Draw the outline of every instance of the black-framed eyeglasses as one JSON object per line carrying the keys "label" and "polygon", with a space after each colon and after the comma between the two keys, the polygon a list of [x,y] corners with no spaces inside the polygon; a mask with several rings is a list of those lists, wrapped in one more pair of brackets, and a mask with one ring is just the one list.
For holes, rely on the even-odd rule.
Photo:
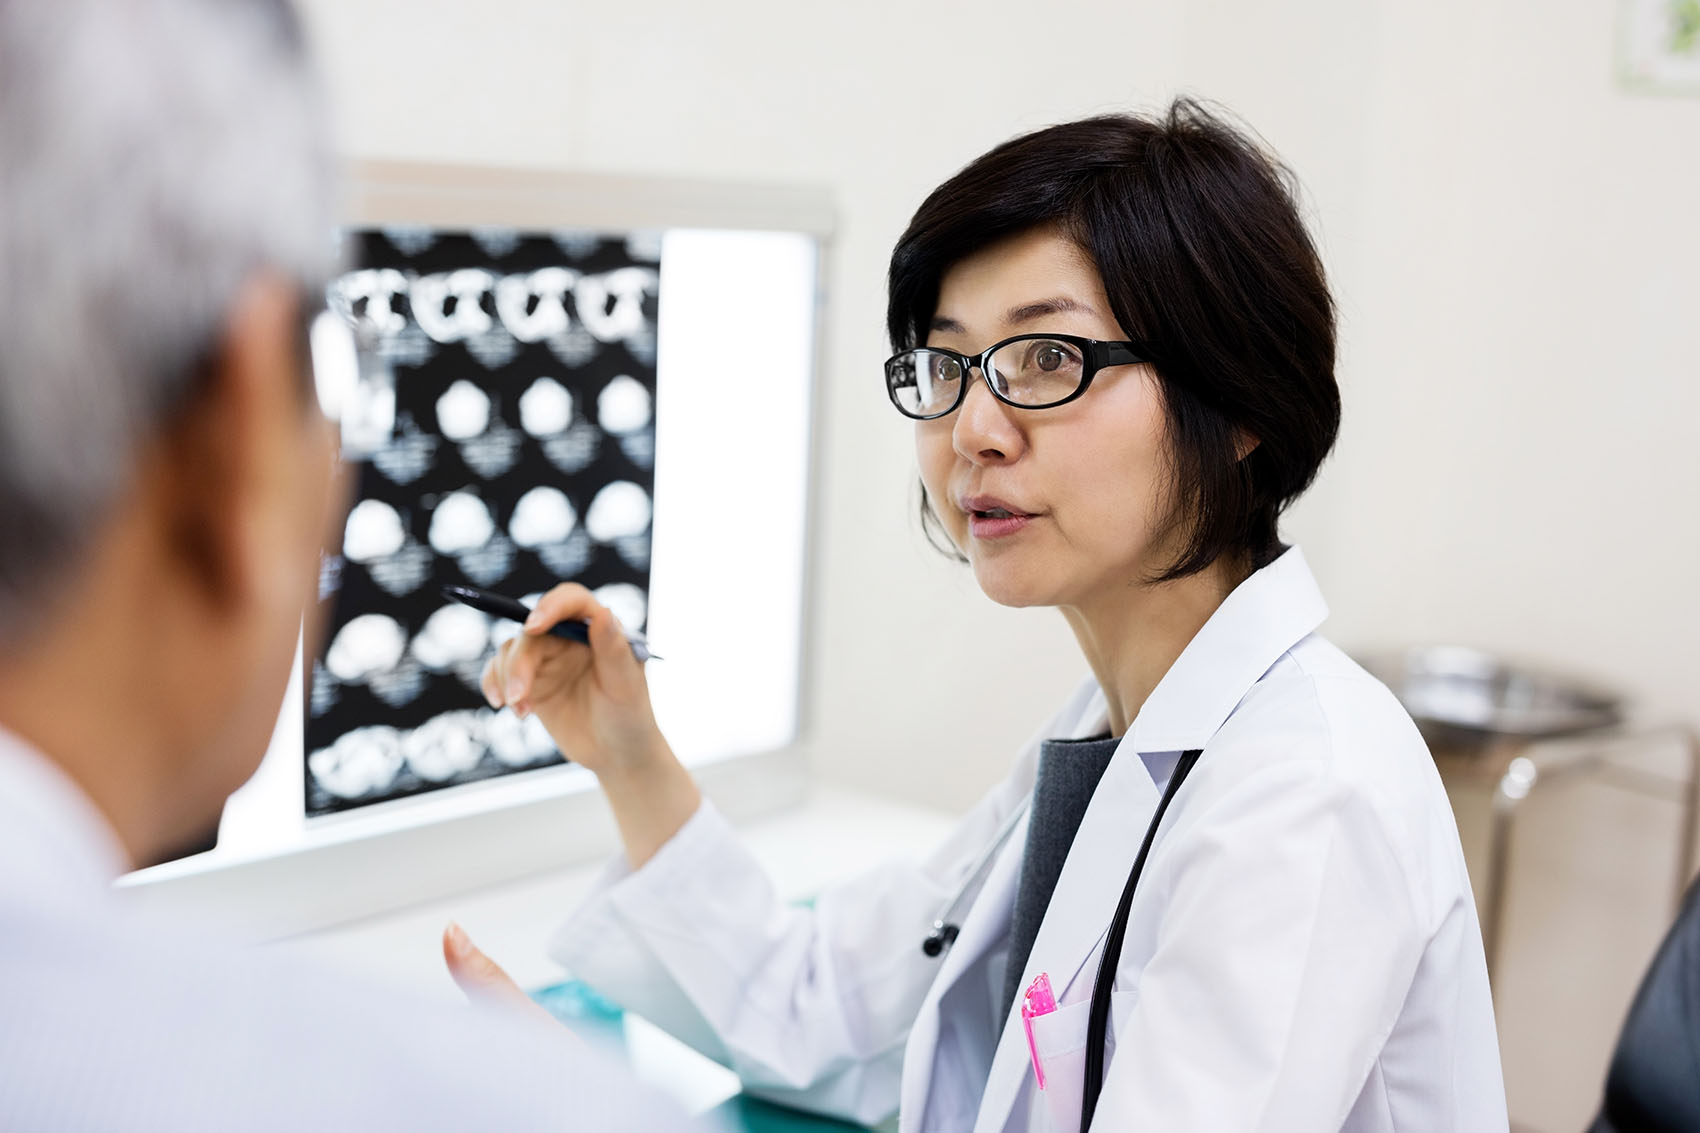
{"label": "black-framed eyeglasses", "polygon": [[1148,347],[1132,341],[1105,342],[1066,334],[1026,334],[1004,339],[976,356],[936,347],[917,348],[894,355],[884,363],[888,393],[896,408],[911,419],[926,420],[946,416],[960,405],[972,380],[971,371],[977,367],[995,398],[1011,406],[1026,409],[1050,409],[1081,397],[1102,368],[1152,361]]}

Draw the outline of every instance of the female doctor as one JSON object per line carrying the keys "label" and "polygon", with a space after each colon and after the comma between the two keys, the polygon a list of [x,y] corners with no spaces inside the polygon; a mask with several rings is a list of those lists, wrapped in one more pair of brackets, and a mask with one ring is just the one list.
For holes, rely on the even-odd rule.
{"label": "female doctor", "polygon": [[[540,717],[567,756],[600,776],[627,851],[552,941],[552,954],[595,987],[737,1071],[752,1094],[869,1124],[898,1111],[903,1131],[1097,1130],[1466,1131],[1507,1128],[1494,1024],[1477,919],[1453,818],[1428,751],[1395,698],[1314,631],[1327,611],[1300,551],[1277,541],[1276,516],[1308,485],[1333,442],[1339,418],[1332,299],[1280,167],[1239,131],[1184,100],[1159,118],[1101,117],[1042,130],[997,146],[926,199],[892,255],[887,392],[915,429],[926,522],[949,539],[995,602],[1056,607],[1072,628],[1091,675],[1017,755],[1010,774],[923,864],[892,864],[822,893],[810,908],[787,905],[673,755],[652,717],[643,674],[611,614],[578,585],[556,587],[484,675],[490,703]],[[461,937],[446,947],[462,982],[477,983],[483,958]],[[591,622],[589,649],[540,634],[567,617]],[[993,680],[1021,681],[1024,658],[1008,656]]]}

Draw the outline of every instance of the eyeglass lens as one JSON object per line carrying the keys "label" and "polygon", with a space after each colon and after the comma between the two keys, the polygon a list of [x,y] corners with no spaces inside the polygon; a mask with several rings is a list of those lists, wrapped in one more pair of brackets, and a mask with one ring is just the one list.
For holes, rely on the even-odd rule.
{"label": "eyeglass lens", "polygon": [[[986,375],[1001,398],[1018,406],[1043,407],[1065,399],[1074,394],[1084,379],[1085,364],[1079,348],[1065,341],[1049,339],[1022,339],[1002,345],[986,361]],[[900,354],[887,365],[888,384],[902,412],[923,417],[945,412],[957,402],[965,375],[959,358],[925,348]]]}

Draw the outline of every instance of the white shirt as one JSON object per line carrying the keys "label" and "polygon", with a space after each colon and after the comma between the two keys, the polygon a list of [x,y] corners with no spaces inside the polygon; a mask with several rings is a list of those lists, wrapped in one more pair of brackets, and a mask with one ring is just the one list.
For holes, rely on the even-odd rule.
{"label": "white shirt", "polygon": [[753,1093],[870,1123],[898,1110],[903,1131],[1077,1129],[1087,1010],[1105,934],[1175,752],[1204,749],[1165,817],[1133,903],[1114,987],[1104,1086],[1094,1123],[1097,1129],[1386,1133],[1507,1129],[1492,1007],[1475,910],[1452,813],[1432,761],[1413,724],[1386,689],[1314,632],[1327,610],[1296,548],[1242,583],[1209,620],[1144,704],[1095,792],[1042,923],[1020,986],[1046,972],[1060,1007],[1034,1024],[1048,1088],[1039,1091],[1018,1013],[1001,1014],[1010,920],[1026,830],[1022,819],[977,885],[955,944],[941,959],[927,959],[919,943],[1031,787],[1040,739],[1099,734],[1106,716],[1104,695],[1089,679],[1021,752],[1012,771],[926,863],[895,863],[822,893],[809,909],[785,906],[724,822],[708,805],[635,874],[617,864],[554,940],[553,953],[580,976],[737,1070]]}
{"label": "white shirt", "polygon": [[0,730],[0,1128],[9,1131],[266,1131],[414,1129],[468,1130],[675,1129],[684,1119],[590,1052],[577,1050],[561,1036],[476,1010],[414,1003],[269,954],[219,951],[187,932],[145,924],[121,911],[109,889],[124,857],[103,818],[55,765]]}

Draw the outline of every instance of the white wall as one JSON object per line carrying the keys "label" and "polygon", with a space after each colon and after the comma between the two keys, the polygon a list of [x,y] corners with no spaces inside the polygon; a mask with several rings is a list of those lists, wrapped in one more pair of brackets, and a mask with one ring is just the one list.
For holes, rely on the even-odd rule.
{"label": "white wall", "polygon": [[924,548],[915,522],[909,430],[885,402],[881,380],[884,257],[924,192],[986,147],[1020,129],[1105,109],[1153,105],[1180,88],[1224,100],[1251,121],[1302,175],[1341,300],[1347,421],[1338,457],[1288,527],[1305,545],[1336,610],[1330,631],[1346,646],[1448,638],[1575,664],[1622,684],[1668,712],[1700,707],[1700,598],[1689,580],[1700,549],[1700,462],[1688,440],[1700,407],[1700,208],[1700,99],[1630,97],[1613,88],[1614,5],[1606,0],[1299,0],[1279,7],[1242,0],[1082,0],[1039,6],[1000,0],[813,5],[749,0],[592,4],[576,0],[308,0],[348,153],[367,156],[827,183],[839,196],[843,222],[831,279],[812,717],[821,772],[835,779],[959,808],[979,794],[1081,669],[1058,618],[990,607],[965,575]]}
{"label": "white wall", "polygon": [[1692,444],[1700,394],[1700,99],[1631,97],[1613,89],[1611,50],[1614,4],[1449,0],[1434,5],[1386,5],[1378,76],[1365,92],[1376,124],[1364,146],[1360,261],[1353,307],[1353,416],[1336,475],[1335,546],[1329,569],[1343,632],[1355,640],[1453,638],[1555,659],[1597,672],[1662,710],[1700,716],[1700,596],[1693,584],[1700,553],[1700,455]]}

